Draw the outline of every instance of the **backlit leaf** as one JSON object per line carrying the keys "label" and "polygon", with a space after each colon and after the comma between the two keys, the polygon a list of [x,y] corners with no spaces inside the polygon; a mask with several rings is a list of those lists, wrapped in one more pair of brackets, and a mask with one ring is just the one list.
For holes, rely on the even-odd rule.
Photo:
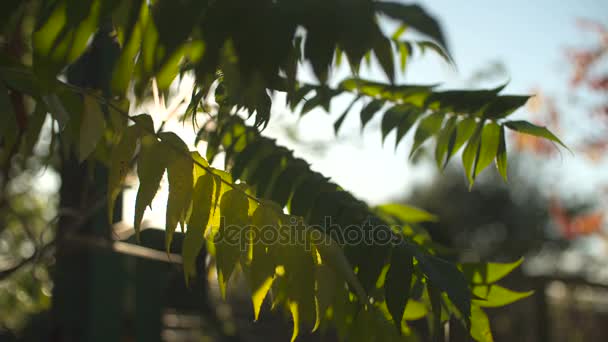
{"label": "backlit leaf", "polygon": [[490,122],[484,126],[481,136],[479,151],[479,155],[476,164],[474,174],[476,178],[481,171],[491,164],[495,158],[497,154],[500,140],[500,126],[494,122]]}
{"label": "backlit leaf", "polygon": [[472,338],[479,342],[493,342],[493,338],[490,327],[490,323],[488,318],[486,314],[480,307],[476,305],[472,305],[471,310],[471,322],[470,333]]}
{"label": "backlit leaf", "polygon": [[249,222],[248,214],[249,202],[245,194],[242,190],[232,189],[227,191],[221,196],[220,209],[221,220],[219,229],[214,238],[216,253],[218,280],[222,297],[225,298],[226,292],[226,285],[238,261],[241,254],[240,245],[241,232]]}
{"label": "backlit leaf", "polygon": [[466,176],[468,180],[470,189],[473,186],[475,178],[475,173],[476,165],[479,154],[479,149],[481,137],[481,133],[483,128],[483,122],[480,122],[476,128],[475,132],[469,140],[467,145],[464,150],[462,156],[462,161]]}
{"label": "backlit leaf", "polygon": [[430,137],[435,134],[440,130],[443,120],[445,116],[441,113],[436,112],[422,119],[419,124],[417,128],[416,132],[414,136],[414,143],[410,153],[410,159],[419,147]]}
{"label": "backlit leaf", "polygon": [[443,169],[447,164],[448,159],[446,157],[449,147],[450,142],[450,138],[456,129],[457,117],[452,115],[447,121],[439,133],[436,144],[435,153],[436,164],[439,169]]}
{"label": "backlit leaf", "polygon": [[[321,233],[323,237],[321,243],[315,243],[314,245],[321,257],[322,263],[329,266],[335,272],[348,282],[352,289],[354,291],[358,298],[367,298],[366,294],[363,287],[354,273],[352,265],[349,262],[340,246],[328,235]],[[314,242],[314,239],[310,239]]]}
{"label": "backlit leaf", "polygon": [[512,263],[465,263],[460,265],[461,270],[469,282],[476,284],[492,284],[509,274],[523,262],[523,258],[521,258]]}
{"label": "backlit leaf", "polygon": [[499,307],[507,305],[524,298],[531,296],[535,291],[519,292],[513,291],[494,284],[492,285],[482,285],[474,286],[472,291],[474,295],[484,299],[474,299],[473,302],[480,307]]}
{"label": "backlit leaf", "polygon": [[161,141],[168,149],[172,150],[176,157],[167,164],[167,171],[169,187],[169,194],[167,202],[166,219],[166,223],[165,227],[166,231],[165,247],[169,252],[173,235],[178,223],[184,228],[186,217],[190,204],[193,187],[193,165],[189,150],[185,143],[178,137],[174,134],[169,132],[159,134]]}
{"label": "backlit leaf", "polygon": [[250,274],[250,284],[252,292],[252,299],[254,311],[254,319],[258,321],[261,306],[267,294],[271,287],[275,271],[275,262],[267,250],[269,244],[276,243],[276,241],[264,241],[264,233],[270,230],[275,230],[274,233],[278,233],[280,225],[279,213],[269,205],[260,205],[253,214],[252,219],[252,233],[248,235],[250,238],[247,242],[247,251],[251,254],[251,259],[249,268]]}
{"label": "backlit leaf", "polygon": [[446,164],[450,160],[453,155],[469,140],[474,133],[477,126],[475,119],[471,117],[467,117],[462,120],[458,122],[456,128],[452,133],[449,138],[446,160]]}
{"label": "backlit leaf", "polygon": [[416,320],[420,319],[424,317],[428,314],[428,310],[426,305],[418,301],[410,299],[407,303],[404,313],[402,322],[408,320]]}
{"label": "backlit leaf", "polygon": [[325,318],[327,311],[334,303],[336,295],[336,291],[343,290],[336,287],[339,279],[336,275],[335,271],[328,266],[323,264],[320,264],[315,267],[316,295],[315,293],[318,305],[318,315],[315,328],[318,328],[321,320]]}
{"label": "backlit leaf", "polygon": [[141,151],[139,156],[137,169],[139,181],[139,186],[136,198],[134,220],[134,229],[138,237],[139,235],[141,223],[146,207],[150,206],[158,190],[163,175],[168,164],[172,158],[173,153],[160,143],[155,136],[149,135],[144,135],[141,140]]}
{"label": "backlit leaf", "polygon": [[189,219],[185,236],[183,242],[182,250],[184,274],[187,280],[196,274],[196,259],[204,243],[204,234],[211,218],[215,183],[214,177],[210,172],[206,172],[197,179],[196,184],[193,190],[192,197],[192,212]]}

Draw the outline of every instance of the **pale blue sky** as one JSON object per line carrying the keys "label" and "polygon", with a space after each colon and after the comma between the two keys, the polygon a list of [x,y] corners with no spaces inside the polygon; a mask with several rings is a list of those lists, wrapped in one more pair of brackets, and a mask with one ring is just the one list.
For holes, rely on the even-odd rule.
{"label": "pale blue sky", "polygon": [[[419,3],[440,21],[459,70],[455,71],[432,53],[427,53],[421,58],[412,59],[405,76],[399,80],[409,83],[441,83],[446,87],[466,87],[466,80],[475,72],[498,60],[505,65],[511,81],[503,93],[528,93],[535,88],[540,88],[549,93],[564,94],[571,71],[565,57],[565,49],[569,46],[593,46],[597,41],[597,35],[583,32],[576,25],[577,18],[587,18],[606,23],[608,19],[608,1],[586,0],[551,1],[547,0],[525,1],[521,0],[505,2],[473,0],[460,1],[446,0],[427,0]],[[323,155],[301,148],[284,139],[281,128],[275,130],[271,127],[266,133],[278,137],[279,142],[293,147],[297,154],[311,160],[313,168],[329,176],[359,197],[374,204],[407,194],[413,182],[428,179],[437,172],[431,167],[412,168],[407,159],[410,144],[402,143],[397,151],[393,150],[394,139],[390,134],[384,148],[380,145],[379,127],[368,127],[359,142],[335,143],[332,126],[343,105],[336,100],[333,117],[320,112],[312,112],[300,120],[298,126],[301,138],[306,141],[333,143],[332,148]],[[548,186],[558,186],[565,191],[576,190],[585,196],[594,192],[598,184],[608,184],[608,174],[602,175],[601,169],[562,151],[562,158],[553,162],[551,168],[559,172],[543,173],[533,172],[532,177],[544,174],[539,181],[545,181]],[[343,132],[356,136],[360,128],[358,116],[352,112],[343,125]],[[496,79],[482,86],[495,87],[508,79]],[[295,121],[295,115],[283,115],[285,121]],[[377,68],[372,68],[372,77],[381,75]],[[559,169],[569,170],[562,173]]]}
{"label": "pale blue sky", "polygon": [[565,47],[580,44],[594,44],[596,36],[582,32],[575,24],[576,18],[590,18],[602,22],[608,22],[608,0],[572,0],[494,1],[468,0],[464,1],[442,0],[428,0],[420,3],[440,20],[461,75],[469,75],[489,61],[499,60],[506,65],[512,80],[506,91],[524,92],[537,85],[549,88],[559,87],[563,84],[557,84],[568,71],[567,66],[563,65],[564,59],[563,52]]}

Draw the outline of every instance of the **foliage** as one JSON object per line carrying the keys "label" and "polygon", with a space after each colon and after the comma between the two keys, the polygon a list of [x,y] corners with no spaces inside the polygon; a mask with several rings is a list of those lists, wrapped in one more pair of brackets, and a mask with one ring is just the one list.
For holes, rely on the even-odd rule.
{"label": "foliage", "polygon": [[[505,118],[527,101],[528,96],[499,95],[502,89],[438,91],[431,85],[395,85],[397,67],[404,68],[413,47],[434,49],[449,60],[449,53],[438,23],[419,6],[367,0],[339,1],[316,0],[246,1],[79,1],[63,0],[9,3],[16,8],[3,29],[3,37],[23,40],[23,46],[31,46],[31,61],[5,48],[0,56],[0,100],[3,152],[19,149],[23,137],[40,128],[28,123],[50,112],[66,154],[74,153],[82,160],[99,160],[110,168],[107,191],[110,216],[127,174],[135,163],[139,180],[134,227],[138,230],[144,209],[150,205],[165,171],[169,181],[166,227],[166,249],[171,250],[173,232],[179,227],[186,232],[183,251],[186,280],[196,272],[194,260],[205,243],[215,257],[222,293],[235,270],[241,269],[250,283],[256,318],[266,294],[272,293],[273,307],[283,308],[294,316],[294,340],[302,323],[315,329],[332,324],[342,339],[399,340],[412,333],[407,321],[427,317],[435,337],[443,336],[443,324],[453,316],[462,322],[476,340],[492,340],[483,307],[501,306],[530,294],[517,294],[494,284],[501,276],[481,284],[469,276],[469,266],[446,261],[420,224],[435,217],[408,207],[386,206],[371,208],[317,172],[310,171],[308,163],[259,133],[268,124],[273,103],[271,93],[286,93],[288,104],[304,113],[317,107],[328,109],[333,98],[345,93],[367,103],[360,113],[362,127],[383,108],[382,137],[397,129],[397,143],[415,126],[413,152],[429,139],[436,137],[436,163],[441,169],[461,148],[464,168],[471,187],[478,174],[495,160],[501,173],[506,180],[506,155],[505,128],[559,142],[547,129],[519,121],[510,121]],[[205,158],[172,132],[157,131],[149,114],[129,116],[126,100],[131,91],[136,103],[144,101],[152,79],[163,93],[188,74],[194,76],[196,85],[184,119],[191,119],[196,127],[200,111],[211,117],[210,124],[202,127],[197,138],[208,142]],[[88,51],[91,36],[112,33],[121,52],[109,58],[113,71],[105,89],[85,89],[60,81],[63,70]],[[383,70],[389,82],[372,82],[359,76],[359,65],[373,55]],[[354,75],[332,88],[330,72],[346,57]],[[378,22],[383,15],[399,22],[403,27],[390,37],[384,34]],[[297,75],[304,63],[310,63],[319,83],[305,85]],[[399,40],[405,26],[432,40],[417,42]],[[227,172],[210,167],[209,162],[221,151],[225,152]],[[285,240],[263,245],[258,239],[269,229]],[[35,27],[30,31],[22,25],[23,12],[36,12]],[[345,239],[349,227],[357,227],[359,236],[375,236],[371,241]],[[35,106],[31,114],[13,98],[26,96]],[[241,117],[243,113],[255,118],[251,127]],[[4,154],[6,164],[16,153]],[[335,125],[337,131],[348,109]]]}

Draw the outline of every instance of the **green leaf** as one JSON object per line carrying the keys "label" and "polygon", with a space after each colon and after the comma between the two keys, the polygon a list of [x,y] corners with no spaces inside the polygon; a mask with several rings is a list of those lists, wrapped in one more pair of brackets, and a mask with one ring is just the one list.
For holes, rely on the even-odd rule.
{"label": "green leaf", "polygon": [[397,105],[390,108],[384,113],[381,124],[382,139],[382,143],[384,143],[385,138],[391,131],[397,127],[405,115],[407,113],[398,105]]}
{"label": "green leaf", "polygon": [[422,111],[412,107],[408,106],[404,106],[399,109],[405,111],[405,114],[401,120],[397,128],[396,142],[395,147],[396,148],[402,139],[408,132],[422,114]]}
{"label": "green leaf", "polygon": [[498,170],[505,182],[508,180],[507,169],[508,171],[507,164],[507,152],[505,138],[505,130],[503,125],[500,126],[500,131],[498,151],[496,157],[496,165]]}
{"label": "green leaf", "polygon": [[213,198],[215,186],[215,182],[213,174],[205,171],[201,176],[197,178],[196,183],[192,195],[192,212],[189,219],[185,236],[183,242],[182,250],[184,274],[187,282],[190,277],[196,276],[196,259],[200,251],[204,244],[204,235],[212,214]]}
{"label": "green leaf", "polygon": [[272,257],[267,251],[267,243],[263,239],[265,231],[273,229],[277,234],[280,225],[279,213],[271,206],[262,204],[257,207],[252,217],[252,234],[248,235],[252,238],[247,243],[247,249],[251,256],[250,266],[249,267],[250,275],[249,279],[252,292],[252,299],[254,311],[254,319],[258,321],[261,306],[267,294],[271,287],[275,271],[276,264]]}
{"label": "green leaf", "polygon": [[418,5],[409,5],[393,2],[386,2],[374,2],[374,6],[376,10],[424,34],[435,40],[447,50],[447,45],[443,34],[440,28],[439,23],[422,8]]}
{"label": "green leaf", "polygon": [[441,128],[442,123],[445,116],[443,113],[436,112],[422,119],[419,124],[414,137],[414,143],[409,156],[411,158],[420,146],[430,137],[438,132]]}
{"label": "green leaf", "polygon": [[401,72],[403,73],[406,71],[407,61],[411,51],[411,48],[409,44],[405,42],[398,42],[399,53],[400,59],[400,64]]}
{"label": "green leaf", "polygon": [[244,227],[248,225],[249,221],[248,215],[249,205],[248,199],[243,191],[235,189],[227,190],[222,196],[220,203],[220,213],[221,217],[219,230],[214,237],[216,252],[217,269],[219,286],[223,299],[226,295],[226,285],[240,257],[240,243],[239,239],[242,235],[241,232]]}
{"label": "green leaf", "polygon": [[[410,299],[407,303],[403,316],[402,325],[405,321],[410,320],[416,320],[420,319],[424,317],[428,314],[428,310],[426,305],[416,300]],[[403,327],[402,330],[406,330]]]}
{"label": "green leaf", "polygon": [[[316,322],[315,281],[315,263],[312,252],[305,246],[303,242],[295,240],[292,243],[275,245],[275,250],[278,255],[274,256],[277,264],[283,266],[284,274],[274,281],[278,288],[278,294],[284,296],[287,304],[292,314],[294,322],[294,332],[292,336],[292,342],[297,336],[300,322],[306,322],[312,325]],[[287,236],[303,236],[298,234],[306,233],[304,225],[287,225],[280,228],[288,230],[278,234],[289,234]]]}
{"label": "green leaf", "polygon": [[475,132],[468,142],[466,147],[462,155],[462,161],[466,176],[469,182],[469,189],[473,186],[475,175],[476,163],[478,158],[479,152],[479,147],[481,138],[481,134],[483,127],[483,121],[477,125]]}
{"label": "green leaf", "polygon": [[336,296],[336,292],[342,290],[337,287],[339,280],[334,270],[325,264],[317,264],[315,270],[315,278],[316,284],[315,288],[316,290],[315,295],[318,305],[318,315],[314,330],[319,326],[322,320],[326,317],[327,311],[334,303]]}
{"label": "green leaf", "polygon": [[224,194],[232,189],[228,184],[234,184],[233,179],[230,174],[224,171],[212,168],[211,168],[214,175],[214,183],[215,181],[211,224],[205,232],[206,236],[209,234],[209,236],[214,237],[217,233],[221,225],[221,219],[222,215],[219,209],[221,203],[221,199]]}
{"label": "green leaf", "polygon": [[483,169],[490,165],[495,158],[497,154],[500,140],[500,126],[494,122],[490,122],[484,126],[482,131],[480,143],[479,154],[476,164],[474,174],[475,179]]}
{"label": "green leaf", "polygon": [[67,64],[76,60],[85,50],[93,33],[97,30],[101,4],[99,0],[94,1],[88,1],[90,6],[80,14],[80,20],[72,20],[74,16],[70,15],[71,10],[74,6],[69,6],[64,3],[59,4],[46,19],[46,21],[37,24],[37,29],[32,33],[33,62],[35,70],[38,74],[49,80],[53,80],[58,72]]}
{"label": "green leaf", "polygon": [[477,127],[477,123],[475,118],[470,117],[466,117],[466,118],[458,122],[456,129],[451,135],[450,140],[448,147],[446,162],[456,153],[457,153],[462,146],[471,138],[475,132]]}
{"label": "green leaf", "polygon": [[170,250],[173,234],[179,222],[183,230],[185,224],[186,216],[190,205],[193,187],[193,165],[187,145],[177,136],[174,133],[166,132],[159,134],[161,141],[167,148],[172,150],[176,157],[167,164],[167,171],[169,187],[169,193],[167,202],[166,217],[166,223],[165,227],[166,231],[165,247],[168,252]]}
{"label": "green leaf", "polygon": [[547,139],[559,144],[565,148],[569,150],[567,146],[562,143],[559,138],[558,138],[545,127],[541,126],[537,126],[533,124],[526,121],[507,121],[503,124],[507,127],[518,132],[543,138]]}
{"label": "green leaf", "polygon": [[367,124],[379,110],[383,107],[384,103],[384,101],[380,100],[373,100],[365,106],[361,111],[360,115],[361,123],[361,130],[363,130]]}
{"label": "green leaf", "polygon": [[357,303],[353,302],[351,296],[342,283],[339,282],[335,293],[335,299],[333,305],[333,320],[339,337],[343,340],[347,338],[348,332],[356,316],[357,311],[359,307]]}
{"label": "green leaf", "polygon": [[370,81],[358,78],[350,78],[341,82],[339,88],[345,91],[354,92],[374,98],[395,102],[401,102],[405,105],[410,105],[418,107],[419,109],[423,107],[427,98],[431,93],[431,89],[435,87],[435,85],[388,85],[384,83]]}
{"label": "green leaf", "polygon": [[488,318],[486,314],[480,307],[476,305],[471,305],[471,322],[470,333],[472,338],[479,342],[493,342],[493,337],[491,332],[490,323]]}
{"label": "green leaf", "polygon": [[386,275],[385,286],[384,288],[387,307],[398,329],[400,329],[402,319],[409,296],[413,272],[413,259],[409,251],[406,250],[404,244],[399,244],[393,248],[390,267]]}
{"label": "green leaf", "polygon": [[290,302],[288,305],[290,311],[292,315],[293,325],[293,330],[290,342],[295,342],[298,335],[299,335],[300,315],[300,311],[298,307],[298,303],[296,302]]}
{"label": "green leaf", "polygon": [[172,153],[159,143],[156,137],[151,135],[144,135],[141,140],[141,150],[138,162],[137,169],[139,181],[138,191],[136,197],[134,220],[134,228],[139,240],[139,235],[141,223],[146,207],[150,206],[155,196],[160,185],[161,179],[170,160]]}
{"label": "green leaf", "polygon": [[474,299],[473,302],[480,307],[499,307],[507,305],[524,298],[531,296],[535,291],[519,292],[513,291],[494,284],[492,285],[482,285],[474,286],[472,291],[475,296],[485,299],[484,300]]}
{"label": "green leaf", "polygon": [[110,160],[110,166],[108,180],[108,212],[109,222],[113,222],[114,213],[114,204],[116,199],[121,191],[122,184],[126,176],[130,169],[131,158],[133,157],[138,139],[140,135],[140,129],[136,126],[129,126],[118,143],[112,150]]}
{"label": "green leaf", "polygon": [[477,284],[491,284],[496,282],[510,273],[523,262],[523,258],[521,258],[512,263],[465,263],[460,265],[461,270],[470,283]]}
{"label": "green leaf", "polygon": [[421,209],[403,204],[391,203],[393,204],[386,204],[375,207],[383,213],[391,216],[403,222],[411,223],[428,222],[435,222],[439,219],[434,215],[422,209]]}
{"label": "green leaf", "polygon": [[106,125],[104,115],[100,106],[96,99],[91,96],[87,95],[84,98],[84,112],[80,127],[79,148],[79,161],[82,162],[94,151],[99,141],[104,136]]}
{"label": "green leaf", "polygon": [[448,152],[450,142],[450,138],[456,129],[457,117],[452,115],[446,122],[441,130],[437,139],[435,151],[435,157],[438,169],[443,169],[447,164],[448,160],[446,156]]}

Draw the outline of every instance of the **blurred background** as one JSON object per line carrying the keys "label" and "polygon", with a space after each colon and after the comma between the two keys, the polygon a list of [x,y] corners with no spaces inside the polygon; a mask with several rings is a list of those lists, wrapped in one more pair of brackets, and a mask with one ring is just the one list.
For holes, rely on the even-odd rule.
{"label": "blurred background", "polygon": [[[457,67],[450,66],[431,51],[414,56],[399,82],[441,84],[443,88],[490,88],[509,82],[503,93],[536,95],[515,115],[549,127],[572,151],[523,135],[508,137],[509,181],[506,185],[495,170],[485,170],[470,192],[457,157],[443,173],[437,170],[431,152],[434,147],[428,144],[409,161],[410,136],[396,148],[392,134],[381,145],[379,121],[372,121],[362,133],[356,115],[348,116],[339,134],[334,136],[333,123],[348,102],[334,101],[331,114],[315,110],[301,117],[275,107],[270,125],[264,133],[308,160],[313,167],[371,205],[397,201],[425,208],[440,217],[440,221],[427,227],[433,238],[453,250],[455,260],[512,262],[524,256],[523,267],[507,279],[508,286],[516,290],[536,290],[535,296],[489,313],[496,341],[599,341],[608,338],[608,92],[608,2],[599,0],[511,2],[428,0],[422,4],[442,25]],[[44,135],[35,147],[37,155],[0,172],[0,340],[32,340],[42,331],[53,285],[48,274],[53,268],[52,251],[41,248],[54,238],[48,224],[59,212],[57,193],[60,181],[52,167],[44,168],[40,162],[54,156],[48,153],[52,140]],[[215,287],[209,288],[212,298],[198,298],[209,314],[203,317],[192,313],[194,305],[178,295],[184,291],[180,267],[152,262],[138,268],[134,277],[155,277],[161,269],[165,274],[150,291],[156,291],[158,302],[146,305],[168,308],[159,324],[164,340],[201,340],[200,331],[204,331],[206,340],[283,341],[290,337],[291,324],[264,309],[260,323],[252,323],[249,300],[236,285],[230,304],[220,302]],[[147,213],[148,226],[162,226],[162,205],[154,205],[156,211]],[[125,193],[125,221],[130,222],[133,193]],[[382,78],[381,70],[373,63],[364,73],[371,78]],[[332,336],[302,336],[302,340],[333,340]],[[124,259],[122,272],[127,275],[134,262]],[[148,238],[161,244],[161,235],[148,231]],[[177,123],[166,127],[193,134]],[[392,31],[395,24],[386,19],[385,28]],[[149,105],[149,111],[159,110],[159,103]],[[339,69],[334,76],[338,79],[346,70]],[[10,173],[20,177],[6,177]]]}

